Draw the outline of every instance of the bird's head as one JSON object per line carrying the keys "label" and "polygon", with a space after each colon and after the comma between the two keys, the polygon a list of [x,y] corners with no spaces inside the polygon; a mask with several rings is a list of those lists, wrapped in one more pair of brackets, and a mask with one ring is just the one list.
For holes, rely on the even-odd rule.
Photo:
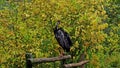
{"label": "bird's head", "polygon": [[60,20],[58,20],[56,24],[55,29],[58,29],[58,25],[60,24]]}

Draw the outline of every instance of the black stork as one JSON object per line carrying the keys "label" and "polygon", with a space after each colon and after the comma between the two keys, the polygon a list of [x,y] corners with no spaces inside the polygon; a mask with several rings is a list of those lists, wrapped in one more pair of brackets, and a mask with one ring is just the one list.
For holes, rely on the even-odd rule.
{"label": "black stork", "polygon": [[68,34],[68,33],[61,28],[60,28],[57,26],[61,23],[60,22],[59,20],[56,24],[56,25],[54,29],[54,34],[56,39],[59,44],[64,50],[66,52],[70,52],[70,46],[72,46],[72,42],[69,35]]}

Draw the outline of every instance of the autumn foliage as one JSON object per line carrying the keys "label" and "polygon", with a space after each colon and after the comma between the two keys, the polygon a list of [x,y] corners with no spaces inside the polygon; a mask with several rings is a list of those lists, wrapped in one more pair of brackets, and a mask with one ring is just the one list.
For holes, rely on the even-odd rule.
{"label": "autumn foliage", "polygon": [[[78,62],[81,60],[80,57],[83,53],[85,55],[84,58],[90,60],[90,61],[86,66],[86,68],[113,68],[111,67],[119,68],[120,66],[120,14],[120,1],[118,0],[1,0],[0,3],[0,68],[21,68],[25,67],[25,54],[28,53],[32,53],[34,57],[50,57],[59,56],[59,46],[54,36],[53,32],[53,28],[54,28],[57,21],[58,20],[62,21],[61,22],[60,27],[64,28],[64,30],[68,32],[71,37],[73,44],[71,48],[71,53],[73,57],[71,61],[74,62]],[[49,68],[54,68],[59,67],[60,62],[56,62],[55,63],[51,63],[41,64],[34,67]]]}

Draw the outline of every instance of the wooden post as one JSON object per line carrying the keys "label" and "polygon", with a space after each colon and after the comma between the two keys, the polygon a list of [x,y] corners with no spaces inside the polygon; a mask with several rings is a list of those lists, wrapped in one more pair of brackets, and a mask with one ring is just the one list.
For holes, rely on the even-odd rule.
{"label": "wooden post", "polygon": [[[82,53],[80,56],[80,62],[84,60],[85,60],[85,55],[86,57],[85,53]],[[79,67],[81,68],[85,68],[85,64],[84,64]]]}
{"label": "wooden post", "polygon": [[30,60],[28,59],[33,59],[32,54],[30,53],[26,53],[25,58],[26,56],[26,68],[32,68],[32,64]]}
{"label": "wooden post", "polygon": [[64,65],[66,60],[64,58],[61,62],[60,60],[61,65],[60,63],[60,68],[64,68]]}

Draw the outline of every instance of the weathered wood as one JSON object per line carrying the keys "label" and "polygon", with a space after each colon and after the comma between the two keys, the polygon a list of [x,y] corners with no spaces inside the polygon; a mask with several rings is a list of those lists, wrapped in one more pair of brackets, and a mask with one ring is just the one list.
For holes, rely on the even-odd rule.
{"label": "weathered wood", "polygon": [[75,67],[80,66],[89,62],[89,60],[86,60],[82,61],[78,63],[65,64],[64,67],[67,68]]}
{"label": "weathered wood", "polygon": [[61,63],[60,68],[64,68],[64,65],[66,60],[65,59],[59,62]]}
{"label": "weathered wood", "polygon": [[29,62],[29,59],[33,59],[32,54],[30,53],[26,53],[25,58],[26,56],[26,68],[32,68],[32,64],[30,60]]}
{"label": "weathered wood", "polygon": [[[84,60],[85,60],[85,55],[86,57],[85,53],[82,53],[80,56],[80,62]],[[85,64],[84,64],[79,67],[81,68],[85,68]]]}
{"label": "weathered wood", "polygon": [[60,57],[47,58],[36,58],[32,59],[32,58],[28,60],[32,63],[40,63],[49,62],[53,62],[62,60],[71,58],[71,55],[67,55],[65,56],[60,56],[62,57],[58,56]]}

